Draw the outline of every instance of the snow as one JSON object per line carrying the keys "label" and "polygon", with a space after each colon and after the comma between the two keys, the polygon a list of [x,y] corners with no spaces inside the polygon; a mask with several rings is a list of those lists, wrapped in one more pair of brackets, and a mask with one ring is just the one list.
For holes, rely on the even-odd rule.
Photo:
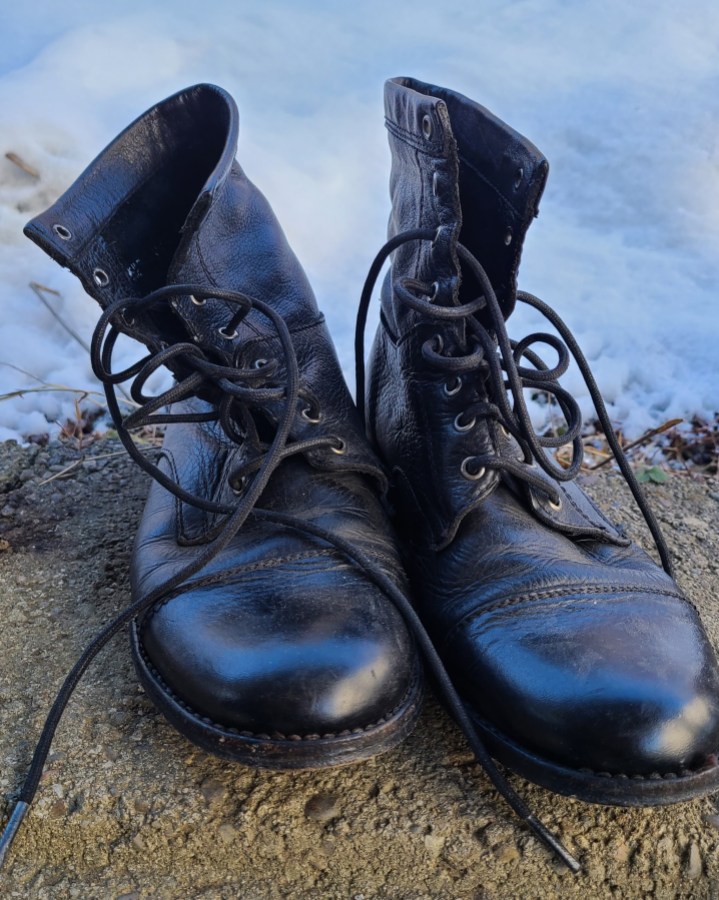
{"label": "snow", "polygon": [[[27,285],[34,280],[61,294],[47,295],[70,326],[88,340],[98,310],[75,281],[21,235],[25,221],[51,203],[115,134],[148,106],[183,87],[202,80],[218,83],[236,97],[241,113],[240,163],[268,197],[317,291],[351,384],[353,316],[366,269],[385,236],[389,160],[382,116],[382,84],[386,77],[402,74],[450,87],[478,100],[537,144],[550,160],[550,178],[538,221],[532,225],[523,256],[520,286],[541,296],[565,318],[587,353],[614,420],[631,436],[672,417],[714,416],[719,406],[719,287],[719,8],[713,0],[619,2],[615,0],[505,0],[330,3],[305,0],[256,3],[129,0],[105,7],[85,0],[36,0],[31,4],[4,4],[0,16],[0,303],[4,312],[0,334],[0,395],[46,384],[97,391],[86,353],[66,334]],[[51,430],[74,413],[74,390],[43,390],[0,401],[0,440]],[[531,310],[510,319],[511,336],[546,328]],[[589,416],[587,392],[574,368],[564,379]],[[13,152],[41,173],[36,180],[4,157]]]}

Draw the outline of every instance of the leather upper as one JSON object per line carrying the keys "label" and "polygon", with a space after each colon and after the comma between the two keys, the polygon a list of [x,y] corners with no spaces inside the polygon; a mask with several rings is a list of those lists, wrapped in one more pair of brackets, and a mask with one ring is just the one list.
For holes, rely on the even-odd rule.
{"label": "leather upper", "polygon": [[[379,498],[387,480],[365,437],[312,291],[268,204],[234,160],[238,133],[238,113],[230,96],[212,85],[197,85],[163,101],[126,128],[52,207],[29,223],[25,233],[72,271],[104,309],[118,298],[142,296],[166,284],[192,284],[235,291],[259,299],[281,315],[290,332],[300,372],[300,399],[293,419],[289,443],[326,435],[332,442],[281,461],[257,506],[321,525],[353,543],[400,586],[405,584],[391,529]],[[254,733],[294,735],[331,734],[370,726],[400,706],[417,681],[417,656],[399,612],[367,576],[330,546],[299,531],[252,518],[201,572],[145,615],[140,625],[141,653],[167,691],[199,715],[220,725]],[[155,353],[176,342],[195,344],[219,364],[249,369],[266,365],[267,376],[254,387],[283,385],[287,377],[278,338],[267,317],[254,307],[231,334],[226,327],[238,308],[218,297],[200,300],[180,290],[170,302],[127,316],[120,328]],[[216,421],[170,425],[161,454],[160,467],[177,485],[204,500],[235,506],[231,473],[262,459],[282,413],[283,400],[271,400],[242,414],[243,441],[231,440]],[[216,537],[224,518],[181,501],[154,482],[136,540],[132,568],[133,593],[137,600],[172,577]],[[210,389],[172,412],[188,415],[206,413],[220,399]],[[178,357],[169,363],[178,379],[188,374]]]}
{"label": "leather upper", "polygon": [[457,381],[448,369],[430,365],[428,357],[467,354],[467,322],[443,319],[404,303],[397,288],[401,280],[430,287],[434,307],[465,304],[480,292],[459,261],[457,241],[469,249],[488,273],[506,319],[513,307],[522,239],[536,212],[547,174],[547,162],[532,144],[477,104],[453,92],[408,79],[395,79],[386,85],[385,110],[392,159],[390,237],[412,229],[432,229],[435,239],[409,241],[395,251],[382,294],[382,316],[371,354],[366,394],[368,430],[393,479],[398,517],[418,609],[464,698],[489,729],[556,764],[602,772],[646,775],[706,766],[719,749],[719,677],[715,656],[696,613],[669,576],[616,529],[574,483],[558,483],[535,465],[532,471],[547,482],[547,493],[495,465],[473,480],[463,474],[463,462],[476,456],[522,460],[517,443],[488,416],[462,431],[462,410],[496,402],[498,387],[481,366]]}

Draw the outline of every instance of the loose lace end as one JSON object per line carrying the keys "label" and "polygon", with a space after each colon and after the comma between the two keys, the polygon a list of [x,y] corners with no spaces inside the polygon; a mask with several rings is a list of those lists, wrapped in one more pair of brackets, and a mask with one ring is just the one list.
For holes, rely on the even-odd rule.
{"label": "loose lace end", "polygon": [[532,814],[531,814],[524,819],[539,838],[574,874],[578,874],[581,870],[580,864],[569,852],[559,840],[547,829],[545,825]]}
{"label": "loose lace end", "polygon": [[23,820],[29,808],[29,803],[22,801],[18,801],[14,807],[9,819],[0,838],[0,869],[4,863],[6,855]]}

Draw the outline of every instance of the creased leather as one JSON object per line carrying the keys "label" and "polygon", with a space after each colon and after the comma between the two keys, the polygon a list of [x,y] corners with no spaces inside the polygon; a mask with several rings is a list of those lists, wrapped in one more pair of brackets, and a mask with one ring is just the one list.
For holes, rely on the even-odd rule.
{"label": "creased leather", "polygon": [[[230,96],[212,85],[199,85],[170,97],[134,121],[92,164],[54,205],[29,223],[25,233],[73,273],[103,308],[118,298],[143,296],[167,283],[188,283],[236,291],[262,300],[282,315],[291,333],[301,375],[300,398],[291,439],[329,435],[343,442],[344,453],[325,447],[281,462],[257,505],[321,525],[360,548],[403,589],[407,586],[381,499],[387,477],[370,448],[345,384],[323,319],[306,278],[266,200],[234,160],[238,134],[238,113]],[[140,624],[141,652],[169,689],[198,716],[228,728],[269,735],[329,735],[370,726],[395,711],[417,685],[417,654],[400,615],[387,597],[361,571],[320,540],[251,517],[233,541],[170,599],[149,611]],[[199,302],[180,294],[164,310],[138,313],[122,329],[154,351],[175,341],[197,343],[224,364],[250,368],[258,359],[272,360],[279,351],[277,336],[254,308],[230,339],[220,332],[237,309],[215,297]],[[153,482],[137,536],[132,563],[133,596],[139,599],[177,573],[213,538],[222,520],[179,500]],[[180,423],[170,426],[161,453],[161,466],[179,486],[202,498],[234,505],[229,473],[265,452],[260,437],[235,444],[216,423]],[[269,402],[255,427],[272,431],[281,410]],[[187,401],[176,413],[208,410],[212,396]],[[268,379],[281,385],[286,373],[276,363]],[[309,405],[316,422],[309,422],[301,413]]]}
{"label": "creased leather", "polygon": [[[447,391],[446,374],[426,363],[421,347],[432,340],[449,356],[460,341],[462,325],[445,324],[405,305],[393,287],[407,277],[435,286],[434,303],[451,305],[473,299],[464,290],[455,246],[458,240],[474,254],[490,277],[506,318],[514,305],[521,244],[544,187],[548,163],[534,146],[482,107],[451,91],[404,78],[386,84],[385,107],[392,162],[389,237],[416,228],[436,230],[436,240],[407,242],[396,250],[382,293],[382,316],[370,357],[366,394],[368,430],[393,476],[396,507],[418,610],[465,700],[487,727],[552,764],[601,772],[629,774],[673,773],[710,764],[719,748],[719,676],[715,655],[695,611],[669,576],[615,528],[574,483],[560,485],[535,466],[551,488],[546,495],[493,469],[472,483],[459,473],[463,457],[492,453],[517,456],[519,447],[484,420],[465,433],[453,424],[470,401],[492,400],[492,385],[465,374],[460,392]],[[563,501],[558,511],[547,501],[557,490]]]}

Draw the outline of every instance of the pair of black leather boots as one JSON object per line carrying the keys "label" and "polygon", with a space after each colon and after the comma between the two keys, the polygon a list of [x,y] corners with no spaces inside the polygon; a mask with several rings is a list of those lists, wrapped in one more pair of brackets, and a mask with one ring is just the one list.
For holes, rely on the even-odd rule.
{"label": "pair of black leather boots", "polygon": [[[26,234],[76,275],[104,310],[93,341],[93,364],[126,447],[155,478],[137,537],[132,570],[134,604],[121,621],[131,621],[132,652],[142,685],[182,734],[208,750],[250,765],[284,768],[322,767],[361,760],[396,745],[413,727],[421,700],[423,651],[449,706],[514,808],[521,806],[489,758],[554,791],[599,803],[661,805],[719,788],[719,677],[715,657],[695,610],[672,580],[668,554],[625,459],[619,458],[658,542],[665,572],[609,522],[572,480],[581,462],[581,421],[576,403],[558,384],[572,349],[606,418],[586,363],[560,319],[532,295],[517,294],[516,277],[524,235],[537,211],[549,167],[537,148],[482,107],[452,91],[402,78],[386,83],[385,112],[392,156],[390,240],[375,262],[361,302],[358,333],[358,413],[344,383],[328,332],[309,285],[266,201],[234,160],[238,134],[237,107],[223,90],[206,84],[186,89],[148,111],[118,137],[51,208],[28,224]],[[518,298],[545,312],[564,339],[541,333],[510,341],[505,324]],[[558,438],[533,431],[523,392],[544,392],[564,414],[567,433]],[[365,379],[362,332],[373,281],[388,255],[392,265],[382,287],[382,312]],[[127,429],[151,422],[169,423],[159,460],[152,461],[135,448]],[[149,353],[126,372],[112,372],[112,349],[120,332],[140,341]],[[144,382],[163,364],[174,373],[174,386],[158,398],[146,396]],[[113,389],[126,378],[139,408],[124,417]],[[570,467],[559,466],[550,451],[565,442],[573,445]],[[541,359],[542,343],[557,363]]]}

